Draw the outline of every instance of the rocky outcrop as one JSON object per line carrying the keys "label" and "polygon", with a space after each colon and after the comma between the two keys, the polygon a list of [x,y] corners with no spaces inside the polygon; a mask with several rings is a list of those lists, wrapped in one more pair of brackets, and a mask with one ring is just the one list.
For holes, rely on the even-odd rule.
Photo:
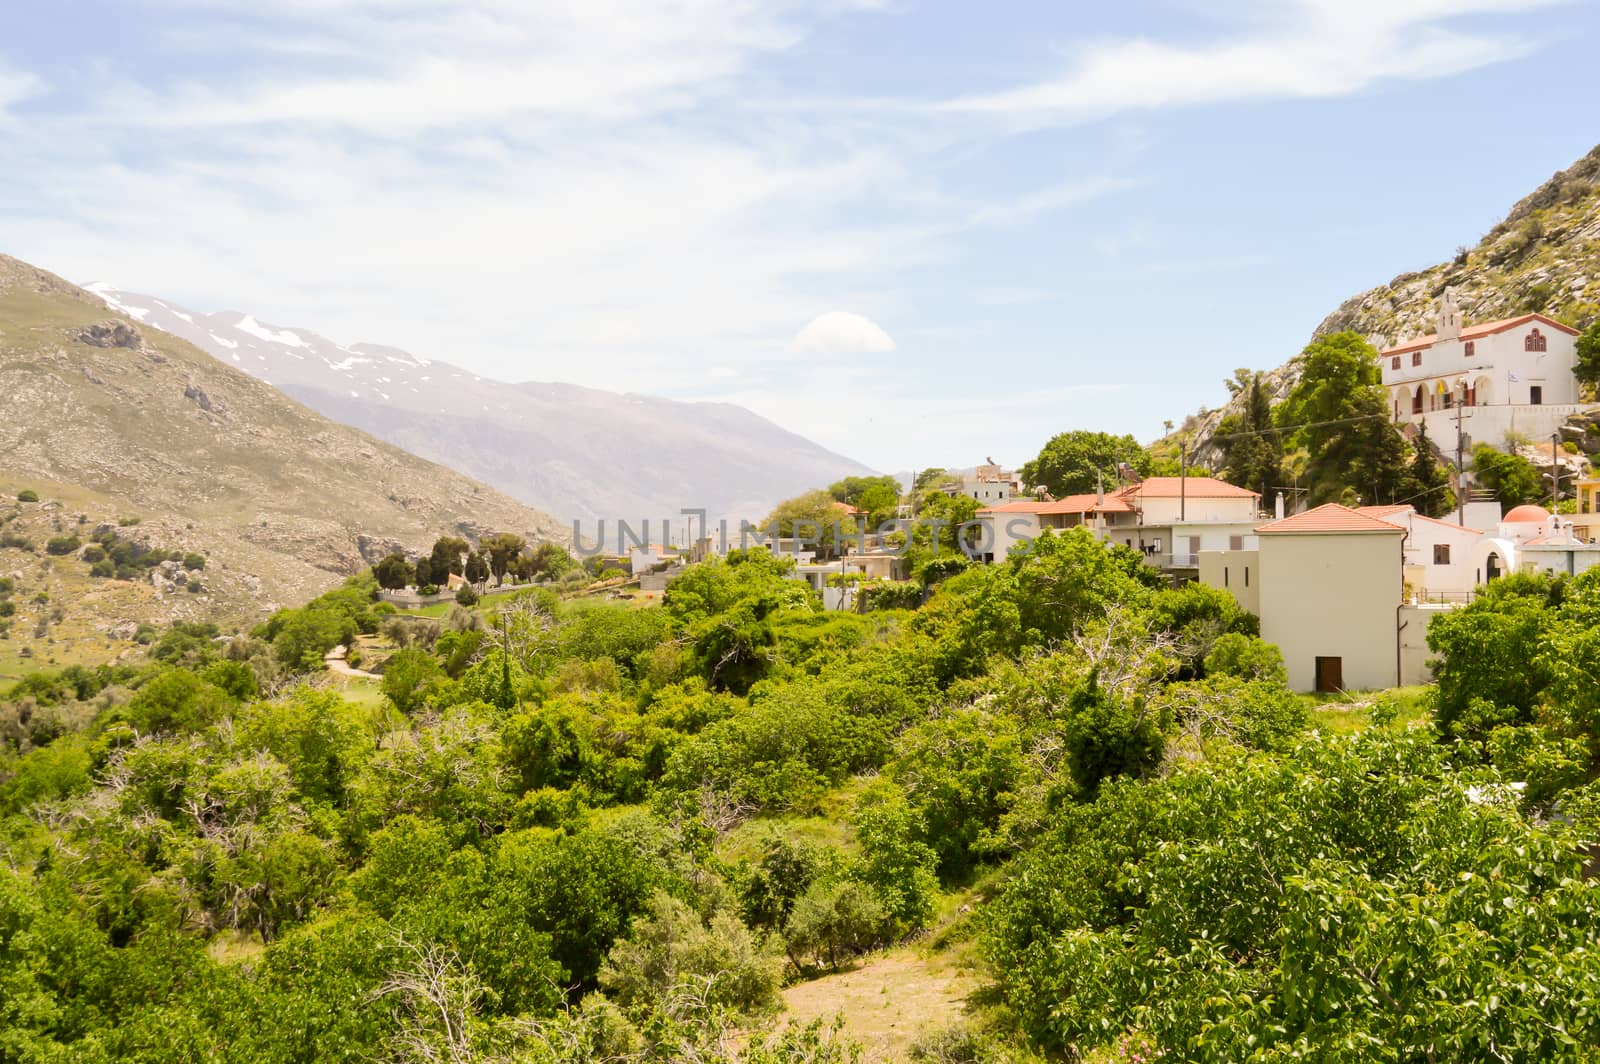
{"label": "rocky outcrop", "polygon": [[109,320],[92,324],[82,329],[78,334],[78,339],[88,345],[101,348],[120,348],[139,351],[143,346],[143,338],[138,329],[125,321]]}
{"label": "rocky outcrop", "polygon": [[[1538,311],[1583,329],[1600,318],[1600,150],[1599,146],[1568,169],[1558,173],[1521,201],[1472,248],[1460,247],[1451,260],[1425,270],[1404,274],[1345,301],[1315,328],[1312,339],[1347,330],[1359,333],[1379,350],[1433,331],[1437,302],[1447,287],[1454,288],[1463,320],[1470,324]],[[1235,396],[1220,410],[1202,410],[1185,421],[1182,431],[1203,462],[1214,464],[1220,455],[1210,439],[1224,415],[1242,410],[1243,397]],[[1287,394],[1299,382],[1300,366],[1297,354],[1266,376],[1275,399]]]}

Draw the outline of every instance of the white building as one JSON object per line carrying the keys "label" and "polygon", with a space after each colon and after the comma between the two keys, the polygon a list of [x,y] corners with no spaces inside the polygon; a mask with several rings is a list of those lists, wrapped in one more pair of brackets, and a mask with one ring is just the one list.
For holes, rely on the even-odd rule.
{"label": "white building", "polygon": [[1082,494],[1051,501],[1015,501],[978,510],[975,518],[983,523],[982,552],[986,560],[1002,560],[1017,545],[1038,537],[1043,531],[1088,526],[1099,539],[1141,552],[1149,564],[1168,571],[1197,572],[1201,551],[1239,549],[1253,544],[1253,531],[1262,518],[1259,494],[1209,477],[1153,477],[1106,493]]}
{"label": "white building", "polygon": [[1481,530],[1420,514],[1410,505],[1360,507],[1356,512],[1396,525],[1407,533],[1404,543],[1405,584],[1411,601],[1464,602],[1470,600],[1477,587],[1486,581],[1486,536]]}
{"label": "white building", "polygon": [[1389,394],[1393,419],[1400,424],[1426,422],[1430,438],[1448,449],[1454,441],[1458,414],[1463,432],[1473,441],[1498,445],[1510,431],[1538,440],[1551,436],[1569,415],[1583,409],[1575,372],[1577,330],[1539,313],[1464,327],[1451,289],[1440,300],[1437,332],[1402,343],[1380,353],[1381,382]]}

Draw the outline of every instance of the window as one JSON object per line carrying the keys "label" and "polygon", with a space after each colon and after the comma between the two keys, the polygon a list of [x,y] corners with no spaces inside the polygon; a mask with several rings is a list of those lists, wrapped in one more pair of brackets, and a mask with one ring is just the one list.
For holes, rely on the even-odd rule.
{"label": "window", "polygon": [[1248,566],[1244,566],[1244,585],[1247,589],[1250,585],[1250,579],[1249,575],[1250,571]]}
{"label": "window", "polygon": [[1229,537],[1229,550],[1234,551],[1238,551],[1243,549],[1243,535],[1235,535]]}
{"label": "window", "polygon": [[1420,367],[1422,363],[1423,354],[1420,350],[1412,354],[1411,365],[1414,367]]}
{"label": "window", "polygon": [[1547,339],[1538,328],[1534,328],[1525,338],[1525,352],[1547,352]]}
{"label": "window", "polygon": [[1230,569],[1227,567],[1224,568],[1224,586],[1225,588],[1229,587],[1230,581]]}
{"label": "window", "polygon": [[1450,564],[1450,548],[1449,544],[1435,544],[1433,548],[1433,564],[1438,565],[1446,565]]}
{"label": "window", "polygon": [[1530,386],[1530,396],[1529,401],[1530,405],[1540,405],[1542,402],[1542,386],[1536,385]]}
{"label": "window", "polygon": [[1398,370],[1401,368],[1401,357],[1397,355],[1392,357],[1391,362],[1391,369]]}
{"label": "window", "polygon": [[1475,341],[1465,341],[1463,351],[1464,357],[1474,357],[1475,353]]}

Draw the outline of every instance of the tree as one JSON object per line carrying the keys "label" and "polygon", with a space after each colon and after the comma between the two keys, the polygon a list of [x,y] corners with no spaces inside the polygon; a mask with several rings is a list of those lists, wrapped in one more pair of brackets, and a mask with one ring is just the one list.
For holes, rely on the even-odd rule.
{"label": "tree", "polygon": [[1282,484],[1283,445],[1281,432],[1274,426],[1270,399],[1263,388],[1261,375],[1257,373],[1249,381],[1245,408],[1242,415],[1231,415],[1219,424],[1218,435],[1222,440],[1224,475],[1229,482],[1260,493],[1264,500],[1270,498],[1273,487]]}
{"label": "tree", "polygon": [[868,528],[876,528],[893,517],[898,506],[900,495],[899,483],[893,476],[862,477],[852,476],[830,485],[828,492],[835,500],[866,512]]}
{"label": "tree", "polygon": [[458,537],[445,536],[437,540],[432,549],[430,556],[430,569],[432,582],[444,584],[449,574],[463,575],[463,557],[470,550],[469,545],[465,540]]}
{"label": "tree", "polygon": [[761,527],[767,533],[786,538],[791,537],[801,540],[808,546],[815,546],[819,557],[833,556],[839,552],[841,535],[848,536],[857,528],[855,518],[842,512],[830,492],[818,490],[781,502],[763,521]]}
{"label": "tree", "polygon": [[1428,437],[1427,423],[1425,419],[1418,424],[1418,436],[1413,442],[1413,461],[1411,467],[1411,478],[1418,492],[1411,500],[1417,510],[1427,516],[1437,517],[1455,508],[1455,495],[1449,488],[1449,478],[1437,461],[1432,443]]}
{"label": "tree", "polygon": [[462,575],[468,583],[477,586],[483,586],[487,581],[491,572],[489,564],[480,553],[473,551],[467,556]]}
{"label": "tree", "polygon": [[913,493],[920,494],[930,488],[937,487],[950,480],[960,480],[942,467],[929,467],[916,474],[912,487]]}
{"label": "tree", "polygon": [[1592,385],[1600,384],[1600,319],[1596,319],[1580,336],[1576,342],[1577,363],[1575,367],[1575,374],[1581,382]]}
{"label": "tree", "polygon": [[429,685],[443,676],[443,670],[432,654],[418,647],[408,647],[397,652],[388,662],[384,669],[381,690],[401,713],[409,713],[420,706],[425,699]]}
{"label": "tree", "polygon": [[1098,483],[1113,484],[1121,478],[1117,467],[1126,463],[1139,477],[1149,475],[1152,459],[1131,435],[1114,436],[1106,433],[1076,430],[1059,434],[1046,443],[1037,457],[1023,466],[1022,475],[1028,486],[1042,486],[1055,497],[1094,492]]}
{"label": "tree", "polygon": [[420,587],[434,584],[434,577],[432,571],[431,557],[425,556],[418,559],[414,566],[413,575],[415,586]]}
{"label": "tree", "polygon": [[634,920],[628,937],[613,946],[598,974],[601,986],[623,1007],[651,1006],[690,985],[704,990],[704,1003],[754,1014],[770,1011],[778,1005],[784,958],[771,944],[763,946],[737,918],[725,912],[715,914],[707,925],[691,907],[663,891],[651,898],[647,913]]}
{"label": "tree", "polygon": [[1320,338],[1303,350],[1301,380],[1277,412],[1279,424],[1307,453],[1311,503],[1358,500],[1373,504],[1398,501],[1414,493],[1404,440],[1392,423],[1380,379],[1377,351],[1355,332],[1347,331]]}
{"label": "tree", "polygon": [[1480,443],[1473,449],[1472,468],[1476,479],[1483,487],[1496,495],[1504,509],[1508,510],[1517,506],[1540,501],[1545,497],[1538,470],[1521,455],[1502,452],[1487,444]]}
{"label": "tree", "polygon": [[504,583],[504,579],[513,562],[526,548],[525,539],[512,533],[496,533],[482,538],[479,545],[480,554],[486,556],[490,570],[498,583]]}
{"label": "tree", "polygon": [[415,570],[402,553],[394,553],[384,558],[373,567],[373,574],[380,587],[391,590],[399,590],[411,585],[415,576]]}

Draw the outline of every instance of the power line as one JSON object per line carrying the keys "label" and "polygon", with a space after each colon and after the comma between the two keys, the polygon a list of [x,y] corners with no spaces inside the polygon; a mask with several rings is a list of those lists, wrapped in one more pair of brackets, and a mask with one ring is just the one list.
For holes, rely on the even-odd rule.
{"label": "power line", "polygon": [[1318,427],[1378,419],[1389,420],[1391,416],[1383,412],[1346,418],[1284,426],[1276,426],[1267,430],[1248,430],[1224,434],[1215,434],[1208,438],[1210,442],[1255,436],[1276,435],[1307,428]]}

